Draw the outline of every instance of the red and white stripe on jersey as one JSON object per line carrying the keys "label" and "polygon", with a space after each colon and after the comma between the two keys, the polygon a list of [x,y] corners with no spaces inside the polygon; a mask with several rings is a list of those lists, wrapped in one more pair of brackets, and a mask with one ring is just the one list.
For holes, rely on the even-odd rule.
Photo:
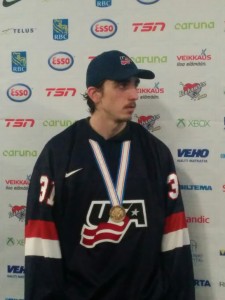
{"label": "red and white stripe on jersey", "polygon": [[51,258],[55,258],[59,259],[62,257],[60,247],[58,235],[56,227],[54,222],[49,221],[35,220],[29,220],[25,228],[25,256],[41,256]]}
{"label": "red and white stripe on jersey", "polygon": [[162,242],[162,252],[164,252],[172,250],[176,248],[182,247],[185,245],[189,245],[190,243],[189,234],[185,217],[185,213],[183,212],[177,212],[167,217],[165,221],[164,232]]}

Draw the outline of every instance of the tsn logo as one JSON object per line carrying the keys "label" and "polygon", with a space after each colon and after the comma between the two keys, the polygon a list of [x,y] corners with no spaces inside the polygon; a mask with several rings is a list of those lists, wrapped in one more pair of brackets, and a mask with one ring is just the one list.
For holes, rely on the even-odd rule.
{"label": "tsn logo", "polygon": [[133,32],[141,31],[142,32],[148,32],[157,31],[155,30],[159,31],[163,31],[165,28],[166,24],[163,22],[143,22],[145,23],[139,22],[141,23],[135,23],[131,24],[133,25]]}
{"label": "tsn logo", "polygon": [[35,123],[35,120],[33,119],[5,119],[6,125],[6,127],[33,127]]}
{"label": "tsn logo", "polygon": [[62,97],[71,96],[75,96],[76,92],[76,89],[74,88],[46,88],[47,93],[47,97],[51,96],[56,97]]}

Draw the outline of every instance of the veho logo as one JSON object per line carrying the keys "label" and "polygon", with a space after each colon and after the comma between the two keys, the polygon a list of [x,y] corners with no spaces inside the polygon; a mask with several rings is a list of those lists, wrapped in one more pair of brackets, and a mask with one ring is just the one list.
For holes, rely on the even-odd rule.
{"label": "veho logo", "polygon": [[67,70],[72,67],[73,63],[74,65],[74,60],[71,54],[70,54],[66,52],[58,52],[53,54],[49,57],[48,62],[49,66],[53,69],[59,71],[63,71]]}
{"label": "veho logo", "polygon": [[189,157],[187,158],[199,157],[203,158],[208,157],[209,153],[209,150],[207,149],[178,149],[178,157]]}
{"label": "veho logo", "polygon": [[8,88],[7,93],[8,98],[13,101],[16,102],[22,102],[26,101],[31,97],[32,93],[32,92],[29,86],[26,85],[21,83],[17,83]]}
{"label": "veho logo", "polygon": [[109,38],[113,36],[117,31],[117,24],[113,21],[109,19],[100,19],[93,23],[93,24],[91,27],[91,31],[93,35],[99,38],[105,39],[103,38]]}

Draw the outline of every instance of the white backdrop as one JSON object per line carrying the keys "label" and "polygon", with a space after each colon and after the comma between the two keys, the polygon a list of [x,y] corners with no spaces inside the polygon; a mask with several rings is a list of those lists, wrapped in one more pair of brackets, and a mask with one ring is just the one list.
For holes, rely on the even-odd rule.
{"label": "white backdrop", "polygon": [[169,146],[173,154],[180,181],[191,239],[194,267],[197,300],[225,300],[225,202],[224,198],[225,186],[224,170],[225,166],[225,45],[225,0],[160,0],[156,1],[144,0],[79,0],[1,0],[0,5],[0,149],[0,206],[0,300],[23,300],[24,278],[24,218],[26,210],[26,195],[33,166],[44,144],[53,136],[80,118],[88,116],[87,107],[81,96],[85,89],[85,74],[87,66],[92,57],[106,50],[117,49],[125,52],[136,62],[139,68],[149,68],[155,72],[156,78],[152,81],[141,80],[138,105],[133,120],[140,123]]}

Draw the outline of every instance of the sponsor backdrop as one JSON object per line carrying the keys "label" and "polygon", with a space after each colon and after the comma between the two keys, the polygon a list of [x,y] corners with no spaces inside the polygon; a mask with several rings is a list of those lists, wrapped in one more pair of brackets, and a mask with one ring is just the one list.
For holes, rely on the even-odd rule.
{"label": "sponsor backdrop", "polygon": [[85,73],[88,64],[93,57],[105,50],[117,49],[126,52],[140,68],[149,68],[157,74],[153,81],[142,80],[139,89],[139,100],[133,120],[141,124],[168,145],[172,152],[179,177],[191,238],[197,300],[225,300],[225,294],[225,175],[225,53],[224,49],[225,31],[225,1],[187,0],[81,0],[0,0],[0,128],[0,161],[1,165],[0,182],[0,229],[0,287],[0,300],[13,299],[24,299],[24,220],[26,212],[26,197],[33,166],[45,143],[54,135],[60,132],[80,118],[88,116],[87,106],[81,95],[85,90]]}

